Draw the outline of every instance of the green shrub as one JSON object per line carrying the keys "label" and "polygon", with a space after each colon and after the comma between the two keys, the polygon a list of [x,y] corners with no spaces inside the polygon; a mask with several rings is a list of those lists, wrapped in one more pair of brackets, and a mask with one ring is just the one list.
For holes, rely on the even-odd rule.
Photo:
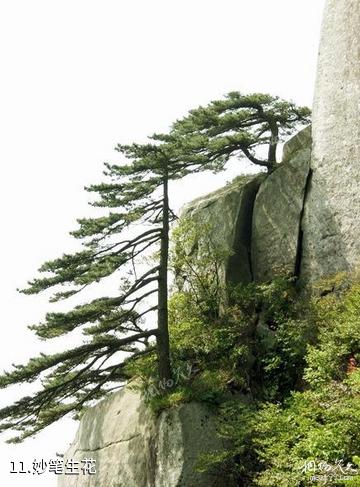
{"label": "green shrub", "polygon": [[[360,342],[360,283],[348,281],[339,291],[333,287],[322,296],[314,298],[307,308],[297,299],[292,310],[296,313],[290,321],[284,313],[274,324],[274,335],[269,339],[263,339],[258,350],[265,350],[261,363],[268,374],[268,381],[260,381],[271,399],[266,401],[266,394],[250,406],[237,403],[222,408],[222,420],[219,425],[219,433],[232,441],[233,448],[207,458],[208,463],[236,461],[241,485],[272,487],[270,486],[305,486],[315,484],[310,476],[324,474],[318,468],[325,462],[333,468],[338,480],[329,477],[322,485],[360,485],[360,477],[351,472],[352,480],[343,482],[338,476],[346,475],[346,469],[335,469],[339,461],[354,469],[354,463],[359,466],[360,440],[360,371],[356,368],[348,369],[349,356],[359,360]],[[273,388],[279,388],[279,381],[275,373],[271,382],[271,372],[277,372],[285,380],[288,373],[288,383],[293,382],[294,364],[298,364],[303,372],[303,379],[298,387],[293,387],[280,401],[272,398]],[[317,464],[318,472],[303,467],[312,463]],[[294,316],[305,309],[306,313],[296,320]]]}

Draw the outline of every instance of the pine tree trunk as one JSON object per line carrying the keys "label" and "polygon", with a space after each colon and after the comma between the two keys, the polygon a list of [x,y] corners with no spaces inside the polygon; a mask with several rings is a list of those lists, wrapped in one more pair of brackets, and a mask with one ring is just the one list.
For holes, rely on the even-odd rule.
{"label": "pine tree trunk", "polygon": [[166,167],[164,171],[163,192],[163,209],[162,214],[163,218],[162,229],[161,247],[160,252],[160,264],[158,290],[158,326],[157,341],[159,364],[159,370],[160,380],[166,388],[171,386],[171,377],[170,350],[168,324],[168,267],[169,245],[169,208],[168,185],[168,172]]}
{"label": "pine tree trunk", "polygon": [[270,122],[271,136],[271,140],[270,140],[268,157],[269,167],[268,167],[270,174],[275,169],[277,162],[277,156],[276,158],[277,149],[279,138],[279,131],[278,126],[276,122]]}

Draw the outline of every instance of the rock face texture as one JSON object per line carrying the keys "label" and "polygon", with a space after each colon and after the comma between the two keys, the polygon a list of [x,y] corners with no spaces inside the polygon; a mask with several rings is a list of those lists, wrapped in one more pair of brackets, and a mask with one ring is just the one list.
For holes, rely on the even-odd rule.
{"label": "rock face texture", "polygon": [[320,277],[341,271],[354,270],[360,263],[360,193],[359,189],[360,171],[360,0],[327,0],[322,30],[316,89],[313,110],[313,145],[311,166],[313,174],[305,209],[303,252],[301,274],[304,281],[314,281]]}
{"label": "rock face texture", "polygon": [[215,433],[215,415],[205,404],[189,403],[162,413],[157,419],[144,403],[139,392],[128,386],[121,391],[111,396],[95,407],[87,411],[82,419],[74,442],[66,453],[64,460],[71,459],[80,461],[88,457],[96,461],[96,475],[62,475],[59,479],[57,487],[218,487],[231,484],[230,480],[222,478],[215,471],[204,474],[196,472],[196,465],[200,454],[225,447]]}
{"label": "rock face texture", "polygon": [[224,265],[221,278],[224,283],[235,283],[242,282],[247,283],[252,281],[251,254],[252,217],[255,198],[261,184],[264,179],[264,174],[254,177],[241,177],[221,189],[193,201],[184,207],[182,215],[191,219],[195,224],[208,224],[211,238],[214,245],[225,249],[230,254]]}
{"label": "rock face texture", "polygon": [[59,478],[58,487],[96,487],[100,486],[115,487],[131,485],[142,486],[153,485],[154,467],[152,463],[153,447],[153,440],[155,432],[155,423],[152,416],[141,401],[138,393],[127,388],[115,394],[95,407],[88,410],[82,419],[75,439],[69,450],[66,452],[65,459],[74,459],[79,461],[85,458],[93,458],[96,462],[97,475],[64,475]]}
{"label": "rock face texture", "polygon": [[225,485],[231,487],[235,485],[220,472],[196,473],[196,466],[199,455],[227,447],[216,434],[216,424],[214,412],[205,404],[195,403],[189,403],[162,413],[157,424],[155,477],[154,487],[170,487],[174,486],[185,487],[191,486],[196,487],[221,487]]}
{"label": "rock face texture", "polygon": [[301,238],[300,223],[303,210],[306,187],[310,170],[311,146],[311,126],[303,130],[289,141],[284,147],[283,164],[263,182],[257,195],[255,202],[252,229],[252,264],[254,280],[262,282],[270,280],[281,271],[296,274],[299,257],[298,251],[301,246]]}

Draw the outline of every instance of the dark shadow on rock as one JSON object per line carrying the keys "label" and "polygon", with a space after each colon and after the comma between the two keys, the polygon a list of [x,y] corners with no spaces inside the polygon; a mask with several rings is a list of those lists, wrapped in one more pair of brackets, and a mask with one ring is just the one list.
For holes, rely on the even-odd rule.
{"label": "dark shadow on rock", "polygon": [[225,272],[226,280],[226,284],[235,285],[241,283],[247,284],[253,280],[253,274],[251,258],[252,224],[255,199],[261,184],[265,179],[265,175],[259,175],[250,182],[243,188],[236,218],[234,222],[234,232],[232,248],[232,254],[228,259]]}

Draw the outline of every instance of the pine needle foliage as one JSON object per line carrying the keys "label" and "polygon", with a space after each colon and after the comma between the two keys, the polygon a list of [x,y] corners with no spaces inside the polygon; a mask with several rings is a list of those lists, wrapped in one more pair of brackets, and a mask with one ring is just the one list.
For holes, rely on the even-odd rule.
{"label": "pine needle foliage", "polygon": [[[93,205],[109,210],[106,216],[78,220],[79,226],[71,235],[82,241],[83,250],[44,263],[39,270],[40,276],[31,281],[22,293],[30,295],[53,289],[50,301],[55,302],[66,299],[118,272],[120,284],[119,292],[112,296],[103,296],[78,305],[65,312],[48,312],[43,322],[29,327],[40,338],[45,340],[63,336],[77,330],[82,332],[84,340],[82,345],[54,355],[41,354],[24,365],[14,365],[13,370],[0,376],[0,387],[41,380],[42,388],[30,397],[25,397],[11,405],[0,410],[1,430],[13,430],[21,433],[10,441],[19,442],[69,413],[78,414],[82,409],[121,385],[128,377],[125,368],[130,358],[145,355],[153,351],[156,342],[158,350],[159,374],[166,379],[171,375],[167,324],[167,255],[169,224],[174,218],[168,203],[168,157],[156,144],[116,146],[128,163],[122,165],[106,165],[107,182],[91,186],[86,190],[99,196]],[[156,261],[146,258],[154,252],[159,256]],[[158,320],[152,318],[157,310]],[[176,176],[173,168],[170,178]],[[143,260],[152,260],[150,265]]]}
{"label": "pine needle foliage", "polygon": [[[187,168],[194,168],[203,170],[204,166],[213,170],[222,170],[232,156],[250,160],[253,164],[263,167],[270,173],[278,166],[277,149],[279,144],[284,141],[302,126],[310,124],[311,111],[306,107],[299,107],[294,103],[266,94],[258,94],[244,95],[238,92],[229,92],[224,99],[212,101],[205,107],[201,106],[190,111],[188,115],[174,123],[170,134],[154,134],[153,139],[168,142],[176,149]],[[264,148],[266,155],[259,155],[259,148]]]}

